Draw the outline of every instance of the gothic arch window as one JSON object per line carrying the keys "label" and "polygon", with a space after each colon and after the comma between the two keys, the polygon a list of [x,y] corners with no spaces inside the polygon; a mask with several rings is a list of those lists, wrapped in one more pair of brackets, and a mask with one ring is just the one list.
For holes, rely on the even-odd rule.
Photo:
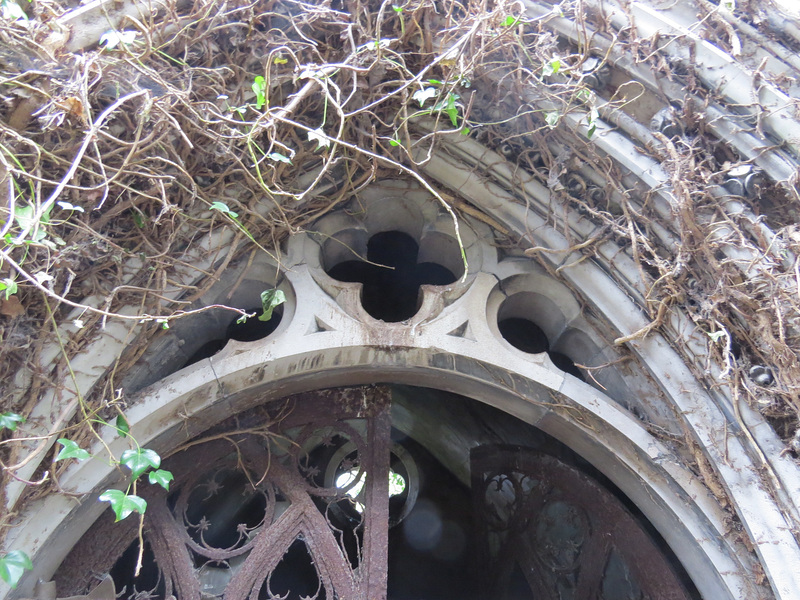
{"label": "gothic arch window", "polygon": [[[134,573],[138,547],[135,528],[122,529],[122,538],[110,519],[100,519],[63,563],[54,580],[60,595],[85,593],[93,584],[93,573],[110,571],[114,588],[125,597],[313,599],[491,598],[595,598],[599,600],[657,598],[687,600],[698,596],[665,543],[614,487],[556,440],[501,413],[460,397],[411,387],[369,386],[303,393],[251,409],[225,421],[176,452],[165,464],[179,476],[168,493],[160,488],[146,491],[145,560],[141,573]],[[462,442],[446,443],[432,430],[415,426],[415,421],[445,411],[452,421],[438,431]],[[526,440],[526,445],[498,445],[494,428],[503,428],[507,442]]]}
{"label": "gothic arch window", "polygon": [[[139,577],[132,574],[139,550],[133,521],[114,525],[87,502],[65,527],[70,540],[81,539],[66,558],[57,545],[41,549],[41,578],[54,578],[59,597],[87,592],[95,582],[91,573],[112,573],[102,590],[163,597],[289,598],[562,598],[602,600],[656,598],[737,598],[731,590],[756,590],[752,581],[738,575],[752,564],[737,540],[726,537],[724,517],[685,465],[687,449],[661,442],[683,436],[671,401],[631,353],[613,344],[615,332],[574,289],[529,258],[480,218],[462,217],[459,243],[451,218],[428,193],[408,181],[381,181],[362,190],[358,196],[287,240],[279,262],[264,256],[232,263],[198,304],[229,304],[255,312],[262,291],[279,288],[287,298],[270,321],[242,325],[217,308],[180,322],[154,340],[123,379],[136,435],[167,457],[165,465],[179,475],[169,495],[147,490],[145,565]],[[117,475],[94,462],[76,465],[61,481],[93,482],[94,490],[122,484]],[[128,442],[116,437],[107,441],[118,451]]]}

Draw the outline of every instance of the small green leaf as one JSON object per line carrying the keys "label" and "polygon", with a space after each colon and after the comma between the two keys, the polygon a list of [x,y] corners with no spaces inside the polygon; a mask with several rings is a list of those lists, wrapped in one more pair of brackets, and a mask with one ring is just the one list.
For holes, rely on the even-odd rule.
{"label": "small green leaf", "polygon": [[58,201],[56,204],[61,208],[65,210],[76,211],[81,212],[81,213],[85,212],[83,208],[79,206],[73,205],[71,203],[64,201]]}
{"label": "small green leaf", "polygon": [[20,228],[25,229],[33,226],[34,208],[29,205],[24,206],[17,206],[14,210],[14,216],[16,221]]}
{"label": "small green leaf", "polygon": [[145,222],[143,217],[138,211],[130,210],[134,223],[137,228],[142,229],[145,227]]}
{"label": "small green leaf", "polygon": [[283,56],[277,55],[273,60],[274,65],[279,65],[286,64],[288,63],[288,59],[281,57]]}
{"label": "small green leaf", "polygon": [[448,94],[446,106],[445,111],[448,115],[454,128],[458,123],[458,109],[456,106],[456,100],[459,96],[451,92]]}
{"label": "small green leaf", "polygon": [[555,128],[558,124],[560,117],[559,113],[555,111],[545,113],[545,121],[551,128]]}
{"label": "small green leaf", "polygon": [[403,8],[399,6],[393,5],[392,4],[392,9],[397,13],[399,14],[403,12]]}
{"label": "small green leaf", "polygon": [[121,414],[116,417],[115,425],[119,433],[123,435],[127,435],[130,431],[130,427],[125,416]]}
{"label": "small green leaf", "polygon": [[589,127],[587,133],[587,138],[590,139],[595,132],[597,128],[597,124],[600,118],[599,113],[596,107],[592,107],[589,112],[587,119],[587,123]]}
{"label": "small green leaf", "polygon": [[29,556],[24,552],[16,550],[8,553],[0,558],[0,578],[13,588],[15,589],[25,570],[31,570],[33,566]]}
{"label": "small green leaf", "polygon": [[521,18],[510,15],[506,17],[506,19],[501,23],[505,27],[512,27],[516,25],[520,22]]}
{"label": "small green leaf", "polygon": [[278,289],[269,289],[262,292],[261,297],[262,307],[263,313],[257,318],[261,321],[269,321],[272,317],[273,310],[278,306],[284,303],[286,299],[284,292]]}
{"label": "small green leaf", "polygon": [[127,31],[116,31],[112,30],[105,33],[100,37],[99,44],[107,49],[112,49],[121,44],[124,45],[129,45],[134,42],[139,32],[133,30]]}
{"label": "small green leaf", "polygon": [[583,88],[577,92],[576,97],[578,100],[589,103],[589,102],[593,102],[594,98],[594,92],[587,88]]}
{"label": "small green leaf", "polygon": [[6,412],[1,414],[0,415],[0,429],[4,428],[8,429],[12,431],[16,431],[18,424],[22,423],[26,420],[23,416],[16,413],[10,412]]}
{"label": "small green leaf", "polygon": [[135,450],[127,450],[121,454],[120,464],[128,467],[132,472],[132,476],[135,480],[142,474],[150,468],[156,469],[160,466],[161,460],[160,456],[154,450],[139,448]]}
{"label": "small green leaf", "polygon": [[293,164],[290,158],[278,152],[272,152],[267,156],[275,161],[282,162],[291,165]]}
{"label": "small green leaf", "polygon": [[126,518],[133,512],[144,514],[147,507],[147,503],[143,498],[133,495],[128,495],[119,490],[109,489],[102,493],[99,497],[100,501],[109,502],[113,511],[116,516],[116,522]]}
{"label": "small green leaf", "polygon": [[429,87],[416,91],[412,96],[412,100],[417,100],[422,108],[428,99],[434,98],[437,94],[437,89],[433,87]]}
{"label": "small green leaf", "polygon": [[11,21],[18,20],[28,20],[27,16],[23,10],[15,0],[0,0],[0,16]]}
{"label": "small green leaf", "polygon": [[543,73],[545,76],[549,76],[557,74],[560,70],[561,66],[561,60],[557,57],[555,57],[543,66]]}
{"label": "small green leaf", "polygon": [[5,291],[5,296],[8,300],[10,296],[16,294],[18,290],[18,286],[14,279],[6,278],[0,281],[0,291]]}
{"label": "small green leaf", "polygon": [[53,281],[55,278],[47,272],[42,271],[35,273],[34,272],[33,276],[39,284],[42,284]]}
{"label": "small green leaf", "polygon": [[392,147],[397,147],[401,145],[401,142],[396,139],[390,139],[389,142]]}
{"label": "small green leaf", "polygon": [[84,449],[83,449],[74,441],[65,438],[61,438],[57,440],[63,447],[55,458],[56,461],[64,460],[73,458],[80,461],[90,458],[90,453]]}
{"label": "small green leaf", "polygon": [[211,210],[215,210],[228,215],[233,218],[237,218],[238,214],[229,208],[224,202],[218,201],[213,201],[210,206]]}
{"label": "small green leaf", "polygon": [[256,76],[252,85],[252,89],[256,96],[256,109],[261,110],[266,103],[266,82],[264,76]]}
{"label": "small green leaf", "polygon": [[174,476],[171,472],[166,470],[158,469],[159,470],[151,471],[148,475],[148,479],[151,484],[156,484],[161,486],[168,491],[170,482],[174,480]]}
{"label": "small green leaf", "polygon": [[465,126],[460,130],[461,135],[467,136],[469,135],[471,130],[469,127]]}
{"label": "small green leaf", "polygon": [[331,142],[321,127],[307,133],[308,140],[317,142],[316,151],[324,147],[329,147]]}
{"label": "small green leaf", "polygon": [[439,80],[435,79],[429,79],[428,82],[429,84],[434,85],[443,85],[443,82]]}

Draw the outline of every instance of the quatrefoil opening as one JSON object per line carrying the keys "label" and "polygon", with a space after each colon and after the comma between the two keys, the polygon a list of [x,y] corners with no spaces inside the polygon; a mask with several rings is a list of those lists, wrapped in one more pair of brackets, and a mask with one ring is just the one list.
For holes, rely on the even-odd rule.
{"label": "quatrefoil opening", "polygon": [[[436,248],[421,248],[413,237],[403,231],[384,231],[371,236],[367,243],[366,260],[347,260],[334,265],[327,270],[329,276],[339,281],[362,284],[361,302],[364,309],[373,318],[387,322],[400,322],[412,318],[421,306],[421,285],[443,286],[456,282],[461,275],[442,264],[458,264],[451,255],[454,251],[451,244],[441,243],[446,239],[432,237],[423,241]],[[434,256],[447,259],[436,261],[423,259]]]}

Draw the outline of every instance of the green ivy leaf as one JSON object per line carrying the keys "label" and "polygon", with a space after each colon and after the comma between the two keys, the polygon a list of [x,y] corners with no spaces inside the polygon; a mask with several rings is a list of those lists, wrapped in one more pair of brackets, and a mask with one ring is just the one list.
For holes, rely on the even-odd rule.
{"label": "green ivy leaf", "polygon": [[561,67],[561,60],[557,57],[555,57],[543,66],[543,75],[548,76],[554,75],[558,73]]}
{"label": "green ivy leaf", "polygon": [[68,202],[64,201],[59,201],[56,203],[61,209],[66,210],[75,211],[83,213],[84,209],[80,206],[74,205]]}
{"label": "green ivy leaf", "polygon": [[123,46],[132,44],[135,40],[138,34],[136,31],[116,31],[112,30],[105,33],[100,37],[99,44],[107,49],[112,49],[122,44]]}
{"label": "green ivy leaf", "polygon": [[142,215],[138,212],[134,210],[130,210],[134,223],[137,228],[142,229],[145,227],[145,221]]}
{"label": "green ivy leaf", "polygon": [[33,566],[29,556],[24,552],[16,550],[8,553],[0,558],[0,578],[13,588],[15,589],[25,570],[31,570]]}
{"label": "green ivy leaf", "polygon": [[0,0],[0,14],[2,17],[12,21],[17,20],[28,20],[27,16],[23,10],[15,0]]}
{"label": "green ivy leaf", "polygon": [[150,468],[156,469],[160,466],[161,460],[160,456],[154,451],[149,449],[140,448],[133,450],[127,450],[121,454],[120,464],[128,467],[132,472],[133,479],[137,478]]}
{"label": "green ivy leaf", "polygon": [[19,423],[23,423],[26,419],[24,417],[16,413],[10,412],[6,412],[1,414],[0,415],[0,429],[5,428],[15,432]]}
{"label": "green ivy leaf", "polygon": [[161,486],[168,491],[170,482],[174,480],[174,476],[171,472],[166,470],[158,469],[159,470],[151,471],[148,475],[148,479],[151,484],[156,484]]}
{"label": "green ivy leaf", "polygon": [[412,100],[417,100],[422,108],[428,99],[434,98],[437,94],[437,89],[433,87],[429,87],[416,91],[412,96]]}
{"label": "green ivy leaf", "polygon": [[558,112],[553,111],[545,113],[545,121],[550,128],[555,128],[558,124],[560,116]]}
{"label": "green ivy leaf", "polygon": [[20,228],[25,229],[33,225],[34,210],[32,206],[28,205],[24,206],[17,206],[14,210],[14,216],[17,223]]}
{"label": "green ivy leaf", "polygon": [[252,85],[252,89],[256,95],[256,109],[261,110],[266,103],[266,82],[264,76],[256,76]]}
{"label": "green ivy leaf", "polygon": [[99,497],[100,501],[109,502],[114,513],[115,513],[117,522],[126,518],[133,512],[144,514],[147,507],[147,503],[143,498],[133,495],[128,495],[119,490],[110,489],[102,493]]}
{"label": "green ivy leaf", "polygon": [[238,218],[238,213],[230,209],[224,202],[218,201],[213,201],[210,206],[211,210],[215,210],[228,215],[234,218]]}
{"label": "green ivy leaf", "polygon": [[10,296],[16,294],[18,290],[18,286],[16,282],[12,279],[8,278],[4,278],[4,279],[0,281],[0,291],[5,291],[5,296],[8,300]]}
{"label": "green ivy leaf", "polygon": [[516,17],[512,15],[510,15],[506,17],[506,19],[501,23],[505,27],[512,27],[518,24],[521,20],[519,17]]}
{"label": "green ivy leaf", "polygon": [[275,161],[282,162],[291,165],[293,164],[290,158],[278,152],[272,152],[267,156]]}
{"label": "green ivy leaf", "polygon": [[590,139],[595,132],[597,128],[597,124],[600,118],[599,113],[596,107],[592,107],[588,115],[587,119],[588,129],[587,134],[587,138]]}
{"label": "green ivy leaf", "polygon": [[456,105],[456,100],[458,97],[458,95],[452,93],[452,92],[448,94],[446,107],[445,110],[449,117],[453,126],[456,127],[458,123],[458,109]]}
{"label": "green ivy leaf", "polygon": [[63,447],[55,458],[56,461],[65,460],[74,458],[80,461],[88,458],[91,456],[89,452],[82,448],[74,441],[65,438],[61,438],[57,440]]}
{"label": "green ivy leaf", "polygon": [[315,130],[307,132],[307,136],[309,141],[317,141],[316,151],[324,147],[329,147],[331,142],[321,127]]}
{"label": "green ivy leaf", "polygon": [[128,423],[126,418],[121,414],[116,417],[115,425],[119,433],[123,435],[127,435],[130,431],[130,427]]}
{"label": "green ivy leaf", "polygon": [[284,292],[278,289],[269,289],[262,292],[261,297],[262,307],[263,313],[257,318],[261,321],[269,321],[272,317],[273,310],[278,306],[284,303],[286,299]]}

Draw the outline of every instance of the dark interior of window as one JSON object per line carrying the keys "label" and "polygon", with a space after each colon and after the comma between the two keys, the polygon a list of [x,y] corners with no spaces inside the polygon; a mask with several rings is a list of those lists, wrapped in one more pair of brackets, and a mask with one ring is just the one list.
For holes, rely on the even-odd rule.
{"label": "dark interior of window", "polygon": [[414,316],[420,308],[420,286],[425,284],[434,285],[449,285],[458,279],[448,268],[434,262],[418,263],[419,247],[416,241],[408,234],[398,231],[388,231],[375,234],[368,241],[366,261],[358,260],[341,262],[327,271],[331,277],[340,281],[363,283],[362,304],[366,312],[373,318],[387,322],[401,322]]}

